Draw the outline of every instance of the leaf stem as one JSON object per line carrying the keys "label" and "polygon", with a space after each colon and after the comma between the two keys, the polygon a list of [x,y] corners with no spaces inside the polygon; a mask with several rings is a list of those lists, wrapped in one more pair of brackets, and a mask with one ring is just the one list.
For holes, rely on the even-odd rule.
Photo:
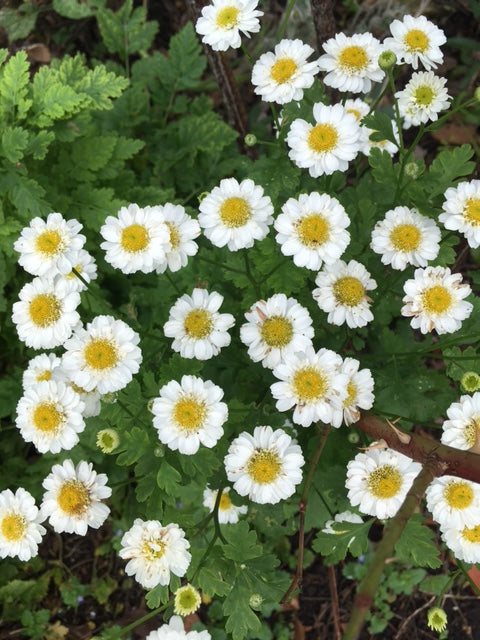
{"label": "leaf stem", "polygon": [[159,613],[160,613],[167,609],[173,601],[173,598],[170,598],[169,601],[160,607],[150,612],[141,618],[135,621],[126,627],[125,627],[119,632],[121,636],[125,635],[141,624],[147,621]]}

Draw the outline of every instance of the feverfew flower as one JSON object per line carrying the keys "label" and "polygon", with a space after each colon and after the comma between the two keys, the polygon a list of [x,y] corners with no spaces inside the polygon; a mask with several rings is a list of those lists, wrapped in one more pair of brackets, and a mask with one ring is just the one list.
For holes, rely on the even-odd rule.
{"label": "feverfew flower", "polygon": [[156,273],[164,273],[167,267],[174,273],[188,264],[188,257],[195,255],[198,250],[198,246],[194,239],[199,236],[201,231],[198,221],[189,216],[186,212],[184,206],[167,203],[165,205],[156,207],[157,210],[162,212],[164,221],[170,232],[170,241],[171,249],[166,251],[165,260],[156,267]]}
{"label": "feverfew flower", "polygon": [[432,514],[434,519],[444,528],[452,527],[459,529],[465,527],[473,527],[479,524],[480,494],[480,486],[476,483],[454,476],[446,475],[434,479],[426,490],[426,499],[427,507]]}
{"label": "feverfew flower", "polygon": [[116,320],[111,316],[100,315],[94,318],[92,322],[87,325],[86,329],[80,328],[76,331],[72,338],[64,344],[66,351],[62,360],[63,367],[68,377],[85,392],[95,390],[102,394],[119,390],[127,385],[138,371],[142,359],[142,355],[139,346],[139,335],[121,320]]}
{"label": "feverfew flower", "polygon": [[326,53],[319,58],[319,66],[321,70],[328,72],[324,79],[325,84],[344,92],[361,93],[366,93],[371,90],[372,82],[381,82],[386,74],[378,65],[378,58],[382,50],[382,44],[368,32],[367,33],[355,34],[349,37],[342,33],[338,33],[323,44],[323,48]]}
{"label": "feverfew flower", "polygon": [[344,104],[344,108],[346,112],[354,115],[358,123],[361,124],[362,118],[369,114],[370,110],[369,104],[360,98],[354,99],[347,99]]}
{"label": "feverfew flower", "polygon": [[[85,250],[82,249],[72,254],[72,266],[88,284],[89,283],[97,278],[97,267],[94,258]],[[88,288],[81,279],[71,270],[67,273],[63,274],[64,279],[67,281],[71,290],[80,292],[85,290]]]}
{"label": "feverfew flower", "polygon": [[464,395],[460,397],[460,401],[452,403],[447,410],[448,419],[444,421],[442,427],[443,431],[441,441],[444,444],[458,449],[465,450],[471,449],[476,443],[480,435],[480,393],[477,392],[472,395]]}
{"label": "feverfew flower", "polygon": [[330,264],[334,263],[344,252],[350,241],[350,235],[346,229],[350,224],[350,220],[343,207],[337,199],[325,194],[314,192],[310,194],[301,194],[298,199],[290,198],[282,207],[282,213],[275,219],[274,226],[277,232],[276,239],[281,246],[282,253],[287,256],[292,256],[295,265],[317,271],[321,268],[323,262]]}
{"label": "feverfew flower", "polygon": [[260,29],[259,17],[263,15],[262,11],[257,10],[258,0],[212,0],[212,3],[203,8],[195,26],[196,32],[202,36],[202,42],[210,45],[214,51],[224,51],[231,47],[236,48],[241,47],[241,39],[240,32],[250,38],[250,33],[257,33]]}
{"label": "feverfew flower", "polygon": [[438,334],[452,333],[460,329],[462,321],[470,316],[474,305],[464,300],[471,292],[470,285],[462,283],[462,276],[458,273],[452,274],[449,268],[437,267],[429,267],[425,269],[416,269],[413,279],[407,280],[404,285],[405,295],[403,299],[404,305],[401,310],[402,315],[412,318],[411,323],[412,328],[419,329],[423,334],[436,330]]}
{"label": "feverfew flower", "polygon": [[145,589],[151,589],[158,585],[168,585],[170,581],[170,573],[180,577],[185,575],[191,560],[191,555],[187,550],[191,545],[185,538],[185,533],[178,525],[173,523],[163,526],[158,520],[144,520],[136,518],[132,527],[124,535],[121,541],[122,548],[119,553],[121,558],[129,560],[125,569],[126,575],[133,576]]}
{"label": "feverfew flower", "polygon": [[445,86],[446,84],[446,79],[435,76],[431,70],[427,72],[418,72],[413,74],[409,82],[403,90],[395,93],[395,96],[398,100],[398,105],[400,116],[404,119],[403,128],[408,129],[412,126],[417,126],[428,122],[437,120],[439,112],[448,109],[450,97]]}
{"label": "feverfew flower", "polygon": [[275,47],[274,52],[267,52],[260,57],[255,64],[252,71],[252,82],[256,94],[261,96],[264,101],[285,104],[293,100],[300,101],[303,97],[303,90],[312,86],[315,75],[318,71],[318,62],[307,62],[307,58],[314,52],[313,48],[299,40],[282,39]]}
{"label": "feverfew flower", "polygon": [[0,493],[0,558],[11,557],[17,557],[23,561],[27,561],[38,554],[38,546],[47,530],[40,523],[43,519],[40,515],[32,495],[23,488],[18,488],[14,494],[9,488]]}
{"label": "feverfew flower", "polygon": [[44,278],[53,277],[59,273],[69,273],[74,265],[75,253],[82,248],[86,240],[85,236],[78,232],[84,227],[75,219],[65,220],[60,213],[50,213],[45,221],[38,217],[32,219],[29,226],[23,229],[20,237],[14,242],[14,248],[20,255],[18,262],[27,272]]}
{"label": "feverfew flower", "polygon": [[426,267],[429,261],[435,259],[439,252],[441,236],[440,231],[434,221],[420,214],[416,209],[403,206],[399,206],[386,212],[383,220],[376,223],[372,233],[371,247],[374,252],[380,254],[382,263],[387,265],[391,264],[393,269],[404,270],[409,264],[419,267]]}
{"label": "feverfew flower", "polygon": [[[247,505],[238,506],[234,505],[229,495],[230,487],[227,487],[223,489],[219,504],[218,513],[218,521],[223,524],[230,523],[237,523],[240,515],[246,514],[248,509]],[[204,491],[203,496],[203,506],[208,507],[211,513],[214,508],[218,494],[218,490],[212,490],[207,487]]]}
{"label": "feverfew flower", "polygon": [[47,381],[51,379],[53,372],[61,366],[61,358],[60,358],[54,354],[48,354],[44,353],[35,357],[29,361],[27,369],[24,372],[22,382],[24,390],[42,381]]}
{"label": "feverfew flower", "polygon": [[384,40],[384,48],[392,51],[397,57],[399,63],[405,62],[412,65],[413,69],[417,69],[419,61],[427,70],[434,68],[443,62],[443,55],[439,47],[447,41],[444,32],[429,21],[423,16],[416,17],[405,15],[403,21],[394,20],[389,27],[393,37],[389,37]]}
{"label": "feverfew flower", "polygon": [[446,229],[458,231],[464,235],[470,247],[477,248],[480,246],[480,180],[473,180],[469,182],[461,182],[455,187],[451,187],[447,189],[444,195],[445,201],[442,206],[443,210],[439,217],[439,221],[444,225]]}
{"label": "feverfew flower", "polygon": [[323,270],[318,273],[315,282],[318,288],[313,290],[312,294],[321,309],[329,314],[327,320],[330,324],[338,325],[347,324],[350,328],[363,327],[374,318],[370,308],[371,301],[366,292],[375,289],[377,285],[363,265],[352,259],[348,264],[341,260],[332,264],[324,266]]}
{"label": "feverfew flower", "polygon": [[370,135],[379,133],[375,130],[371,129],[365,126],[362,126],[361,146],[361,152],[368,156],[370,155],[372,148],[377,148],[388,153],[392,157],[397,153],[399,146],[399,140],[398,127],[396,121],[392,119],[391,121],[393,136],[396,142],[395,143],[388,139],[378,140],[372,140]]}
{"label": "feverfew flower", "polygon": [[180,617],[175,615],[170,618],[169,623],[163,625],[158,629],[149,633],[145,640],[211,640],[211,636],[208,631],[205,630],[200,632],[194,631],[186,632],[182,621]]}
{"label": "feverfew flower", "polygon": [[159,392],[159,397],[155,398],[152,406],[153,424],[157,430],[160,441],[171,449],[176,450],[183,454],[191,455],[197,452],[201,444],[211,449],[223,435],[223,425],[228,417],[228,407],[222,400],[224,394],[222,389],[209,380],[205,381],[195,376],[183,375],[180,383],[173,380],[162,387]]}
{"label": "feverfew flower", "polygon": [[68,459],[62,463],[54,465],[50,473],[43,482],[43,486],[46,490],[41,507],[42,516],[49,518],[49,523],[57,533],[75,533],[79,535],[86,535],[89,526],[96,529],[102,525],[111,510],[100,501],[111,496],[112,490],[106,484],[109,478],[104,474],[97,474],[93,469],[92,463],[80,461],[75,468],[72,460]]}
{"label": "feverfew flower", "polygon": [[270,198],[264,195],[264,189],[248,178],[239,183],[235,178],[222,179],[220,185],[212,190],[201,202],[199,206],[200,213],[198,219],[206,237],[217,247],[227,246],[230,251],[236,251],[243,248],[249,248],[253,246],[255,240],[261,240],[265,238],[273,221],[274,209]]}
{"label": "feverfew flower", "polygon": [[199,592],[191,584],[187,584],[175,590],[174,601],[174,613],[184,616],[190,615],[196,611],[197,611],[201,604],[201,597]]}
{"label": "feverfew flower", "polygon": [[427,615],[427,623],[429,628],[438,632],[441,632],[445,630],[447,626],[447,614],[442,608],[438,607],[433,607],[428,610]]}
{"label": "feverfew flower", "polygon": [[348,463],[346,486],[348,490],[348,497],[352,506],[357,506],[361,512],[382,519],[392,517],[396,514],[404,500],[415,478],[421,470],[421,465],[400,453],[387,448],[388,449],[371,449],[356,455],[354,459]]}
{"label": "feverfew flower", "polygon": [[264,367],[273,368],[296,352],[305,350],[311,343],[314,333],[312,322],[309,312],[293,298],[289,298],[284,294],[276,294],[265,301],[261,300],[255,302],[245,316],[248,322],[242,325],[240,329],[240,337],[242,341],[248,348],[248,355],[255,362],[261,361]]}
{"label": "feverfew flower", "polygon": [[476,564],[480,563],[480,519],[477,511],[477,517],[473,526],[466,526],[458,528],[447,525],[442,528],[442,538],[446,544],[453,552],[458,559],[470,564]]}
{"label": "feverfew flower", "polygon": [[302,481],[302,473],[301,468],[304,464],[304,459],[299,445],[292,442],[292,438],[281,429],[274,430],[269,426],[260,426],[255,428],[253,435],[243,431],[231,444],[224,462],[228,480],[234,483],[234,489],[242,496],[247,495],[253,502],[275,504],[281,500],[290,497],[295,491],[295,486]]}
{"label": "feverfew flower", "polygon": [[359,370],[360,364],[358,360],[347,357],[342,362],[341,373],[348,375],[347,392],[347,396],[343,402],[343,418],[346,425],[348,426],[360,419],[360,409],[368,410],[373,406],[374,398],[373,390],[374,386],[374,382],[370,369],[363,369]]}
{"label": "feverfew flower", "polygon": [[63,383],[50,380],[41,382],[26,389],[17,406],[16,426],[19,428],[21,435],[26,442],[32,442],[40,453],[57,453],[63,449],[69,450],[79,442],[78,434],[84,430],[85,425],[82,413],[84,408],[84,404],[77,393]]}
{"label": "feverfew flower", "polygon": [[230,344],[231,338],[227,331],[236,323],[234,317],[230,314],[222,314],[218,312],[223,300],[223,296],[216,292],[209,293],[205,289],[195,288],[190,296],[185,294],[179,298],[170,310],[168,321],[164,324],[164,332],[167,337],[174,338],[172,348],[185,358],[196,358],[200,360],[206,360],[219,354],[221,348]]}
{"label": "feverfew flower", "polygon": [[302,119],[297,119],[293,121],[285,140],[290,148],[289,157],[299,168],[307,168],[311,176],[315,178],[325,174],[329,175],[337,171],[346,171],[348,167],[348,162],[354,159],[360,150],[360,143],[361,129],[353,113],[347,113],[343,106],[339,104],[328,106],[321,103],[316,103],[313,108],[314,126]]}

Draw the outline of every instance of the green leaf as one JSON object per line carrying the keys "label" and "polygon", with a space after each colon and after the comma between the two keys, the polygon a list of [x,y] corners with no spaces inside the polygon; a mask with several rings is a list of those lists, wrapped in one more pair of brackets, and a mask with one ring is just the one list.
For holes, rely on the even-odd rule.
{"label": "green leaf", "polygon": [[170,39],[168,57],[164,56],[159,59],[159,77],[162,84],[172,92],[189,89],[196,87],[201,76],[206,66],[206,57],[202,55],[202,50],[192,24],[188,21],[184,28]]}
{"label": "green leaf", "polygon": [[10,58],[3,68],[3,72],[0,76],[0,112],[8,122],[13,122],[17,119],[23,119],[26,115],[31,105],[31,100],[27,100],[29,81],[29,65],[25,51],[19,51],[14,57]]}
{"label": "green leaf", "polygon": [[163,459],[159,463],[159,468],[156,477],[156,481],[159,488],[163,490],[168,494],[174,496],[177,492],[178,486],[181,481],[181,477],[180,473]]}
{"label": "green leaf", "polygon": [[18,210],[21,218],[27,220],[32,216],[44,215],[50,212],[51,208],[44,199],[45,191],[35,180],[17,175],[12,187],[8,191],[8,195],[12,203]]}
{"label": "green leaf", "polygon": [[249,605],[249,601],[251,594],[251,590],[250,585],[244,575],[240,572],[235,582],[223,605],[223,609],[226,616],[228,616],[225,628],[227,632],[232,634],[233,640],[243,640],[250,632],[254,638],[261,627],[260,620],[253,612]]}
{"label": "green leaf", "polygon": [[78,89],[88,96],[89,100],[89,105],[100,110],[110,110],[113,106],[112,99],[119,97],[129,84],[128,79],[108,71],[103,65],[99,65],[87,74],[79,84]]}
{"label": "green leaf", "polygon": [[8,160],[13,163],[17,163],[23,158],[25,150],[28,144],[29,135],[27,130],[21,127],[5,127],[2,133],[1,141],[3,153]]}
{"label": "green leaf", "polygon": [[75,20],[87,18],[95,14],[94,12],[88,3],[80,2],[77,0],[53,0],[52,6],[55,11],[63,17]]}
{"label": "green leaf", "polygon": [[130,465],[137,461],[150,446],[150,441],[145,429],[135,426],[129,431],[125,431],[122,435],[121,443],[122,453],[119,454],[117,458],[117,464],[122,465]]}
{"label": "green leaf", "polygon": [[318,533],[313,544],[313,549],[325,557],[325,563],[329,565],[335,564],[343,560],[349,551],[354,557],[359,557],[367,551],[369,544],[368,537],[368,533],[375,519],[370,519],[363,523],[335,522],[331,526],[336,533],[332,534],[321,531]]}
{"label": "green leaf", "polygon": [[171,574],[170,582],[169,586],[159,585],[147,592],[145,597],[147,606],[151,609],[157,608],[168,601],[170,597],[170,592],[174,593],[179,587],[181,583],[180,579],[176,575]]}
{"label": "green leaf", "polygon": [[25,38],[33,31],[39,11],[39,8],[33,3],[29,2],[25,2],[16,9],[7,7],[0,9],[0,26],[6,31],[9,42]]}
{"label": "green leaf", "polygon": [[442,565],[439,556],[439,552],[435,542],[433,532],[425,525],[423,516],[419,514],[414,514],[408,522],[395,546],[395,550],[402,560],[406,562],[411,562],[420,567],[426,567],[437,568]]}
{"label": "green leaf", "polygon": [[26,153],[32,156],[35,160],[40,160],[44,159],[48,151],[50,145],[55,139],[55,134],[51,131],[41,130],[37,133],[30,132],[30,135],[27,148],[26,149]]}
{"label": "green leaf", "polygon": [[386,140],[398,145],[398,142],[395,137],[393,129],[391,116],[378,110],[373,113],[368,115],[363,118],[361,124],[371,130],[370,136],[372,140],[380,142]]}
{"label": "green leaf", "polygon": [[228,544],[224,548],[224,556],[236,562],[244,562],[253,558],[256,558],[262,555],[263,551],[262,547],[257,542],[257,535],[255,531],[249,529],[248,522],[241,521],[234,526],[229,527],[224,531],[224,536]]}
{"label": "green leaf", "polygon": [[447,188],[451,186],[457,179],[471,174],[475,167],[475,163],[469,160],[475,152],[470,145],[466,144],[457,147],[442,150],[433,161],[428,172],[419,179],[420,184],[427,190],[431,197],[443,194]]}
{"label": "green leaf", "polygon": [[197,576],[197,585],[203,592],[211,597],[215,595],[224,596],[228,594],[231,589],[231,585],[227,582],[223,580],[221,572],[214,567],[202,567]]}
{"label": "green leaf", "polygon": [[132,3],[127,1],[119,11],[114,12],[106,8],[99,9],[97,13],[97,21],[104,44],[110,53],[116,53],[124,60],[133,53],[146,51],[152,44],[159,25],[155,22],[146,20],[147,14],[145,7],[139,7],[132,11]]}
{"label": "green leaf", "polygon": [[444,355],[446,364],[446,373],[453,381],[460,381],[464,374],[470,370],[480,374],[480,357],[475,348],[470,346],[462,350],[458,346],[442,349],[442,354]]}

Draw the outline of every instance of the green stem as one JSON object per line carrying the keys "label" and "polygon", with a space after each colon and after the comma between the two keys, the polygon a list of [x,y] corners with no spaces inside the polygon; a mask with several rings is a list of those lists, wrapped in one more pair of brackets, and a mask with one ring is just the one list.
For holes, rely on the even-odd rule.
{"label": "green stem", "polygon": [[72,270],[73,274],[86,286],[87,290],[89,286],[89,282],[79,273],[77,269],[73,267]]}
{"label": "green stem", "polygon": [[122,637],[144,622],[148,621],[151,618],[167,609],[173,601],[173,597],[169,601],[160,607],[150,612],[141,618],[135,621],[126,627],[125,627],[119,632]]}
{"label": "green stem", "polygon": [[248,249],[244,249],[243,253],[246,275],[248,279],[251,283],[257,296],[257,299],[261,299],[261,294],[259,286],[252,274],[250,263],[248,255]]}
{"label": "green stem", "polygon": [[480,596],[480,590],[470,577],[466,568],[464,563],[458,559],[456,559],[457,564],[460,570],[464,577],[469,583],[473,590],[476,595]]}
{"label": "green stem", "polygon": [[297,0],[289,0],[278,34],[277,41],[283,40],[285,34],[289,19],[291,13],[295,5]]}
{"label": "green stem", "polygon": [[253,66],[253,59],[249,52],[247,50],[243,43],[241,44],[241,48],[244,54],[251,66]]}
{"label": "green stem", "polygon": [[426,127],[425,131],[429,132],[429,131],[437,129],[439,125],[448,120],[454,114],[464,109],[474,105],[477,102],[475,98],[472,98],[450,109],[449,111]]}
{"label": "green stem", "polygon": [[281,125],[280,121],[278,117],[277,111],[275,107],[272,103],[269,103],[270,108],[278,133],[280,134],[281,129]]}
{"label": "green stem", "polygon": [[401,154],[404,150],[402,126],[398,102],[395,96],[395,86],[392,69],[388,69],[387,72],[388,81],[392,94],[392,98],[394,102],[395,118],[398,129],[398,134],[400,146],[399,148]]}

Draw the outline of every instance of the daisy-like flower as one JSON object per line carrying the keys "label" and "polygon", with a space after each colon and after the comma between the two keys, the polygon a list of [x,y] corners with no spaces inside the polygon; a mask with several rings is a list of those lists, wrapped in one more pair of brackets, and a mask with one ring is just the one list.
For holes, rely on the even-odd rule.
{"label": "daisy-like flower", "polygon": [[298,199],[291,198],[282,206],[282,213],[275,219],[274,226],[277,232],[276,239],[281,246],[282,253],[287,256],[292,256],[295,265],[317,271],[321,268],[323,262],[330,264],[334,263],[344,252],[350,241],[350,235],[346,229],[350,224],[350,220],[343,207],[337,199],[325,194],[314,192],[310,194],[301,194]]}
{"label": "daisy-like flower", "polygon": [[156,207],[157,210],[161,210],[164,221],[170,232],[170,241],[171,249],[166,252],[165,260],[156,267],[156,273],[164,273],[167,267],[174,273],[188,264],[188,257],[195,255],[198,250],[198,246],[194,239],[198,237],[201,231],[198,221],[189,216],[186,212],[184,206],[167,203],[165,205]]}
{"label": "daisy-like flower", "polygon": [[354,99],[348,99],[345,101],[344,108],[346,112],[354,115],[358,123],[361,124],[362,118],[369,114],[370,110],[369,104],[360,98]]}
{"label": "daisy-like flower", "polygon": [[351,113],[347,113],[343,106],[339,104],[328,106],[321,103],[316,103],[313,108],[314,126],[302,119],[297,119],[293,121],[286,138],[286,142],[290,148],[289,157],[299,168],[307,168],[311,176],[315,178],[325,174],[329,175],[337,171],[347,171],[348,163],[356,157],[361,147],[360,140],[361,130],[355,116]]}
{"label": "daisy-like flower", "polygon": [[321,309],[328,313],[327,321],[332,324],[339,325],[346,323],[350,328],[363,327],[374,318],[370,308],[371,301],[366,292],[375,289],[377,285],[363,265],[352,259],[348,264],[341,260],[338,261],[330,265],[325,265],[322,271],[318,273],[315,282],[318,288],[314,289],[312,294]]}
{"label": "daisy-like flower", "polygon": [[220,185],[212,190],[201,202],[199,208],[200,212],[198,219],[206,237],[216,246],[221,247],[226,245],[230,251],[236,251],[243,248],[249,248],[253,246],[255,240],[261,240],[265,238],[273,221],[273,206],[270,198],[264,195],[263,188],[248,178],[239,183],[235,178],[222,179]]}
{"label": "daisy-like flower", "polygon": [[388,449],[371,449],[365,452],[357,454],[354,459],[348,463],[346,486],[348,490],[348,497],[352,506],[357,506],[361,512],[382,519],[392,517],[396,514],[404,500],[415,478],[421,470],[421,465],[400,453],[387,448]]}
{"label": "daisy-like flower", "polygon": [[433,607],[428,610],[427,615],[427,623],[429,628],[438,632],[441,632],[445,630],[447,626],[447,614],[442,608],[438,607]]}
{"label": "daisy-like flower", "polygon": [[395,120],[391,120],[393,134],[396,144],[391,141],[386,139],[382,140],[373,140],[369,137],[377,132],[362,125],[361,148],[361,152],[368,156],[370,155],[372,148],[377,148],[388,153],[392,157],[398,152],[399,144],[398,126]]}
{"label": "daisy-like flower", "polygon": [[19,300],[13,304],[12,320],[16,325],[19,338],[29,347],[37,349],[43,348],[48,349],[62,345],[71,335],[74,327],[79,323],[80,317],[76,309],[80,303],[80,297],[78,293],[71,290],[66,282],[58,279],[49,279],[37,277],[30,283],[25,284],[19,293]]}
{"label": "daisy-like flower", "polygon": [[84,391],[91,391],[95,389],[101,394],[120,390],[127,385],[138,371],[142,360],[142,356],[139,346],[139,335],[121,320],[116,320],[111,316],[101,316],[94,317],[92,322],[87,325],[86,329],[80,328],[76,331],[72,338],[65,343],[66,352],[63,356],[62,364],[67,376]]}
{"label": "daisy-like flower", "polygon": [[341,372],[348,376],[347,392],[347,396],[343,402],[343,418],[346,425],[348,426],[360,419],[360,409],[368,410],[373,406],[374,398],[373,390],[374,386],[374,381],[369,369],[359,369],[360,364],[358,360],[348,357],[343,360]]}
{"label": "daisy-like flower", "polygon": [[61,366],[61,358],[60,358],[54,354],[47,354],[43,353],[30,360],[27,368],[24,372],[22,382],[24,391],[42,381],[47,381],[51,379],[53,372]]}
{"label": "daisy-like flower", "polygon": [[404,270],[409,264],[419,267],[426,267],[429,261],[435,259],[439,252],[441,236],[440,231],[434,221],[420,214],[417,210],[403,206],[399,206],[386,212],[383,220],[376,223],[372,233],[371,247],[374,252],[381,255],[382,264],[391,264],[393,269]]}
{"label": "daisy-like flower", "polygon": [[11,557],[17,557],[23,561],[27,561],[38,554],[38,546],[47,530],[40,523],[42,519],[33,497],[29,492],[22,488],[18,488],[14,494],[9,488],[0,493],[0,558]]}
{"label": "daisy-like flower", "polygon": [[59,273],[68,273],[75,265],[73,261],[77,252],[82,248],[86,240],[85,236],[78,232],[84,227],[75,219],[66,221],[60,213],[50,213],[45,221],[38,217],[32,219],[29,226],[23,229],[20,236],[14,244],[14,249],[20,253],[19,263],[28,273],[50,279]]}
{"label": "daisy-like flower", "polygon": [[[239,519],[239,515],[243,515],[247,513],[248,507],[244,505],[240,506],[234,505],[229,495],[230,487],[223,488],[218,510],[218,521],[223,524],[230,523],[237,523]],[[203,506],[208,507],[211,513],[214,508],[218,494],[218,490],[212,490],[208,487],[204,490],[203,497]]]}
{"label": "daisy-like flower", "polygon": [[341,424],[343,419],[343,402],[347,396],[347,389],[348,379],[347,375],[340,372],[342,360],[339,355],[328,349],[320,349],[316,354],[312,346],[304,352],[295,354],[284,363],[279,364],[273,371],[274,376],[281,381],[271,385],[272,396],[277,400],[276,407],[278,411],[286,411],[295,406],[292,421],[305,427],[310,426],[313,422],[320,421],[338,428]]}
{"label": "daisy-like flower", "polygon": [[460,401],[452,403],[447,410],[448,420],[445,420],[442,426],[443,431],[441,441],[444,444],[458,449],[465,450],[471,449],[476,443],[480,435],[480,393],[477,392],[472,395],[464,395],[460,397]]}
{"label": "daisy-like flower", "polygon": [[[72,266],[88,284],[89,283],[97,278],[97,267],[94,258],[85,250],[81,249],[72,255]],[[71,271],[63,275],[72,290],[80,292],[87,289],[87,285],[71,270]]]}
{"label": "daisy-like flower", "polygon": [[256,302],[245,315],[247,322],[240,327],[240,337],[242,341],[248,348],[248,355],[255,362],[261,361],[264,367],[273,368],[296,352],[303,351],[310,345],[314,334],[311,317],[308,311],[293,298],[289,298],[284,294],[276,294],[265,301],[261,300]]}
{"label": "daisy-like flower", "polygon": [[173,380],[162,387],[159,392],[159,397],[155,398],[152,406],[153,424],[157,430],[160,441],[171,449],[176,450],[183,454],[191,455],[197,452],[201,444],[211,449],[223,435],[223,425],[228,417],[228,407],[222,400],[224,394],[222,389],[209,380],[205,381],[197,377],[189,375],[183,375],[180,383]]}
{"label": "daisy-like flower", "polygon": [[260,29],[259,17],[263,15],[262,11],[257,10],[258,0],[212,0],[212,3],[203,8],[195,26],[196,32],[203,36],[201,41],[211,46],[213,50],[224,51],[230,48],[239,48],[241,44],[240,32],[250,38],[250,33],[257,33]]}
{"label": "daisy-like flower", "polygon": [[398,100],[398,105],[400,116],[404,119],[403,128],[408,129],[412,126],[417,126],[428,122],[437,120],[439,112],[448,109],[450,97],[446,88],[446,79],[435,76],[431,70],[427,72],[418,72],[413,74],[409,82],[403,90],[395,93],[395,96]]}
{"label": "daisy-like flower", "polygon": [[190,296],[185,294],[179,298],[170,310],[168,321],[164,324],[164,332],[167,337],[174,338],[172,348],[184,358],[196,358],[200,360],[206,360],[218,354],[222,347],[228,346],[232,340],[227,330],[236,323],[232,314],[219,314],[218,310],[223,302],[223,296],[216,292],[209,293],[205,289],[195,288]]}
{"label": "daisy-like flower", "polygon": [[432,514],[434,519],[443,527],[453,527],[459,529],[465,527],[473,527],[479,524],[480,494],[480,485],[464,479],[446,475],[434,479],[425,491],[427,507]]}
{"label": "daisy-like flower", "polygon": [[164,220],[162,207],[147,207],[141,208],[136,204],[131,204],[120,209],[116,217],[108,216],[100,230],[101,234],[106,241],[99,246],[106,251],[105,260],[116,268],[127,274],[139,271],[149,273],[165,261],[166,255],[172,248],[170,240],[170,231]]}
{"label": "daisy-like flower", "polygon": [[477,248],[480,246],[480,180],[474,180],[469,182],[461,182],[455,187],[451,187],[447,189],[444,195],[445,201],[442,206],[443,210],[439,217],[439,221],[444,225],[446,229],[458,231],[464,235],[470,247]]}
{"label": "daisy-like flower", "polygon": [[442,537],[445,543],[458,559],[470,564],[476,564],[480,563],[480,519],[477,511],[477,517],[473,526],[466,526],[459,528],[448,526],[442,527]]}
{"label": "daisy-like flower", "polygon": [[291,437],[281,429],[274,430],[269,426],[257,426],[252,435],[244,431],[231,443],[224,461],[228,480],[234,483],[234,489],[242,496],[247,495],[252,501],[262,504],[274,504],[291,496],[295,491],[295,486],[301,482],[304,459],[299,445],[294,443]]}
{"label": "daisy-like flower", "polygon": [[279,104],[285,104],[293,100],[298,101],[303,98],[303,90],[312,86],[315,76],[319,69],[317,61],[307,62],[308,57],[314,53],[313,48],[299,40],[282,39],[275,47],[274,52],[267,52],[260,57],[255,64],[252,71],[252,82],[256,94],[261,96],[266,102],[275,102]]}
{"label": "daisy-like flower", "polygon": [[40,453],[57,453],[63,449],[69,450],[79,442],[78,434],[84,430],[85,425],[82,413],[84,408],[84,404],[77,393],[63,383],[51,380],[41,382],[26,389],[17,406],[16,426],[18,427],[23,438],[27,442],[32,442]]}
{"label": "daisy-like flower", "polygon": [[402,316],[411,317],[411,326],[425,334],[435,329],[438,334],[452,333],[460,329],[463,320],[469,317],[473,309],[473,305],[464,300],[471,292],[470,286],[462,282],[462,276],[458,273],[452,274],[449,268],[444,268],[439,266],[415,270],[414,278],[406,281],[404,285],[405,295],[403,299],[404,305],[401,310]]}
{"label": "daisy-like flower", "polygon": [[322,45],[325,52],[318,60],[320,69],[328,73],[323,80],[325,84],[344,92],[361,93],[366,93],[371,90],[372,82],[381,82],[386,74],[379,66],[378,58],[382,50],[382,44],[368,32],[367,33],[355,34],[349,37],[342,33],[338,33]]}
{"label": "daisy-like flower", "polygon": [[170,618],[169,623],[163,625],[158,629],[149,633],[145,640],[211,640],[211,636],[208,631],[205,630],[200,632],[194,631],[185,632],[184,625],[180,616],[175,615]]}
{"label": "daisy-like flower", "polygon": [[191,584],[187,584],[175,590],[174,603],[174,613],[183,616],[191,615],[193,613],[198,610],[201,604],[201,597],[199,592]]}
{"label": "daisy-like flower", "polygon": [[43,482],[43,486],[46,490],[42,501],[41,510],[42,515],[49,518],[49,522],[56,532],[75,533],[79,535],[86,535],[88,527],[96,529],[102,525],[108,516],[110,509],[100,501],[111,496],[112,490],[105,484],[109,481],[105,473],[98,474],[93,469],[93,464],[82,460],[75,467],[71,459],[67,459],[61,464],[54,465],[50,473]]}
{"label": "daisy-like flower", "polygon": [[444,32],[423,16],[416,17],[405,15],[403,21],[394,20],[389,27],[393,37],[389,37],[384,40],[384,48],[392,51],[397,57],[398,63],[404,62],[412,65],[413,69],[417,69],[419,62],[428,70],[435,68],[443,62],[443,55],[439,47],[447,41]]}
{"label": "daisy-like flower", "polygon": [[158,520],[144,520],[136,518],[132,527],[124,535],[121,541],[122,548],[119,553],[120,557],[129,561],[126,566],[125,571],[129,576],[133,576],[144,588],[151,589],[158,585],[168,585],[170,581],[170,573],[180,577],[185,575],[191,560],[191,555],[187,550],[191,545],[185,538],[185,533],[178,525],[173,523],[163,526]]}

